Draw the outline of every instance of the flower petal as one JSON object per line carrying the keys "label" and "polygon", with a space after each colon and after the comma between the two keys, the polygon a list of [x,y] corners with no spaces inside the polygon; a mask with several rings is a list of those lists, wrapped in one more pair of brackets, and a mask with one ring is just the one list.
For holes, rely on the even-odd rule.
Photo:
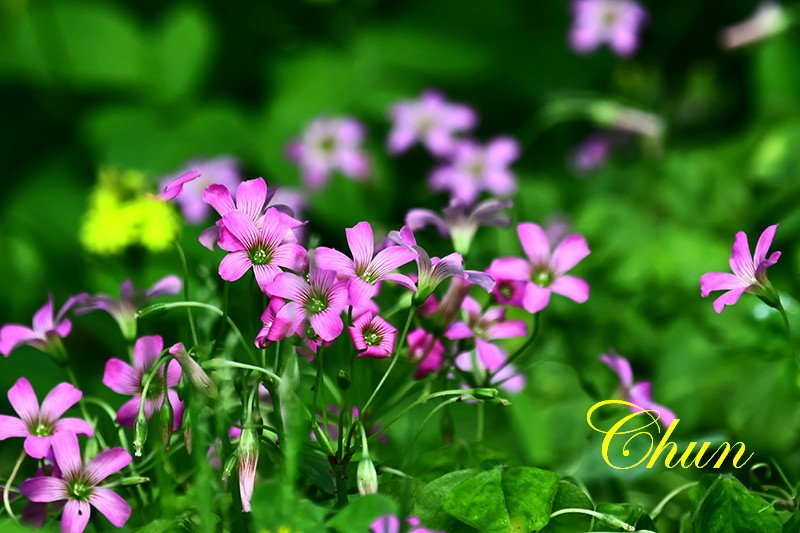
{"label": "flower petal", "polygon": [[553,253],[551,264],[556,275],[563,274],[571,269],[587,256],[590,252],[586,239],[581,234],[571,234],[566,237],[558,244]]}
{"label": "flower petal", "polygon": [[765,260],[770,247],[774,238],[778,225],[777,224],[767,227],[761,234],[757,243],[754,255],[754,265],[760,265]]}
{"label": "flower petal", "polygon": [[151,287],[145,291],[145,296],[148,298],[154,298],[167,295],[175,295],[179,293],[182,287],[182,281],[178,276],[170,275],[159,280]]}
{"label": "flower petal", "polygon": [[125,500],[112,490],[104,487],[95,487],[88,501],[115,526],[119,528],[125,525],[131,514],[131,507]]}
{"label": "flower petal", "polygon": [[64,478],[67,479],[76,475],[82,470],[82,460],[77,437],[74,433],[64,432],[51,437],[51,443],[56,463],[61,471]]}
{"label": "flower petal", "polygon": [[[522,247],[529,260],[533,263],[542,263],[549,262],[550,256],[550,245],[549,240],[544,230],[537,224],[525,222],[518,225],[517,230],[518,236]],[[519,278],[509,278],[513,280]]]}
{"label": "flower petal", "polygon": [[326,247],[319,247],[314,250],[314,256],[318,267],[322,269],[335,271],[343,278],[350,277],[355,275],[355,266],[353,260],[341,252],[332,248]]}
{"label": "flower petal", "polygon": [[18,324],[5,324],[0,330],[0,353],[7,357],[16,347],[29,341],[37,338],[36,334],[31,328]]}
{"label": "flower petal", "polygon": [[378,252],[370,263],[368,271],[379,279],[394,270],[412,261],[416,258],[416,253],[406,247],[398,246],[390,246]]}
{"label": "flower petal", "polygon": [[462,321],[452,323],[444,333],[445,337],[451,340],[466,339],[474,337],[474,333],[468,325]]}
{"label": "flower petal", "polygon": [[263,178],[258,178],[245,181],[239,184],[236,191],[236,206],[238,210],[254,221],[261,217],[266,202],[267,194],[267,186]]}
{"label": "flower petal", "polygon": [[551,291],[549,289],[543,288],[533,283],[527,283],[525,287],[525,291],[523,299],[523,307],[530,313],[536,313],[547,307],[548,303],[549,303]]}
{"label": "flower petal", "polygon": [[740,278],[735,275],[730,273],[715,272],[711,272],[702,275],[700,279],[701,291],[701,297],[707,297],[712,291],[746,288],[750,285],[747,281]]}
{"label": "flower petal", "polygon": [[628,359],[613,352],[609,354],[603,354],[600,356],[600,360],[615,372],[619,378],[622,386],[627,389],[631,387],[633,383],[633,374],[631,366]]}
{"label": "flower petal", "polygon": [[221,278],[226,281],[235,281],[241,278],[253,265],[246,251],[236,251],[227,254],[220,263],[218,271]]}
{"label": "flower petal", "polygon": [[24,422],[29,423],[37,418],[39,413],[39,403],[31,383],[25,378],[21,376],[9,390],[7,394],[9,402],[14,410]]}
{"label": "flower petal", "polygon": [[184,184],[200,177],[200,173],[195,171],[190,171],[171,181],[158,196],[159,199],[165,201],[171,200],[178,196],[182,191]]}
{"label": "flower petal", "polygon": [[140,397],[138,395],[127,401],[118,409],[115,421],[119,424],[126,427],[134,427],[135,420],[138,414],[140,403]]}
{"label": "flower petal", "polygon": [[62,479],[46,476],[34,476],[22,482],[19,488],[21,493],[29,500],[33,502],[44,503],[64,500],[68,498],[66,482]]}
{"label": "flower petal", "polygon": [[531,276],[531,270],[530,263],[524,259],[515,257],[506,257],[494,259],[487,270],[488,274],[498,281],[506,280],[521,281],[528,281]]}
{"label": "flower petal", "polygon": [[316,334],[322,339],[329,342],[337,338],[341,333],[343,329],[343,323],[339,314],[329,309],[327,309],[321,312],[313,314],[308,317],[310,323]]}
{"label": "flower petal", "polygon": [[503,349],[494,344],[481,339],[476,339],[475,343],[477,353],[484,367],[490,371],[493,371],[501,367],[506,360],[507,356]]}
{"label": "flower petal", "polygon": [[253,271],[257,284],[262,292],[266,293],[267,288],[277,275],[283,271],[280,268],[273,264],[263,264],[261,265],[253,265]]}
{"label": "flower petal", "polygon": [[5,415],[0,415],[0,441],[10,438],[17,437],[25,437],[29,434],[27,426],[21,419]]}
{"label": "flower petal", "polygon": [[50,391],[42,402],[40,411],[40,415],[50,421],[54,421],[59,418],[71,407],[80,401],[83,395],[81,391],[69,383],[60,383]]}
{"label": "flower petal", "polygon": [[713,303],[713,308],[717,313],[721,313],[726,305],[732,305],[736,303],[744,292],[746,289],[733,289],[723,294],[716,299]]}
{"label": "flower petal", "polygon": [[732,271],[736,275],[746,279],[751,279],[755,277],[755,269],[753,259],[750,254],[748,239],[745,233],[740,231],[736,234],[729,262]]}
{"label": "flower petal", "polygon": [[[651,383],[646,381],[635,384],[630,390],[628,400],[632,403],[646,410],[652,410],[658,412],[660,422],[667,427],[677,418],[674,412],[667,408],[652,401],[651,392]],[[631,412],[638,412],[637,408],[631,407]]]}
{"label": "flower petal", "polygon": [[139,374],[127,363],[119,359],[113,358],[107,361],[102,381],[111,390],[120,394],[129,395],[135,394],[138,390],[139,384]]}
{"label": "flower petal", "polygon": [[132,460],[131,455],[124,449],[120,447],[105,450],[92,459],[87,465],[85,470],[88,480],[92,484],[96,484],[102,481],[111,475],[126,467]]}
{"label": "flower petal", "polygon": [[49,297],[47,302],[34,314],[32,324],[33,322],[33,329],[38,335],[42,336],[54,327],[54,307],[52,297]]}
{"label": "flower petal", "polygon": [[68,500],[64,508],[61,521],[61,533],[83,533],[89,521],[91,510],[90,504],[86,501]]}
{"label": "flower petal", "polygon": [[519,320],[511,320],[513,321],[499,322],[489,327],[486,332],[486,337],[488,340],[501,339],[506,339],[527,336],[528,332],[526,322]]}
{"label": "flower petal", "polygon": [[589,296],[590,290],[589,284],[582,279],[572,276],[565,275],[556,278],[549,288],[556,293],[569,298],[578,303],[583,303],[587,301]]}
{"label": "flower petal", "polygon": [[51,437],[47,436],[28,435],[23,444],[25,452],[31,457],[37,459],[43,459],[47,457],[51,450]]}
{"label": "flower petal", "polygon": [[352,254],[356,271],[361,272],[369,265],[373,257],[374,251],[374,237],[372,228],[368,222],[363,221],[358,223],[354,227],[345,229],[347,241]]}
{"label": "flower petal", "polygon": [[199,235],[198,240],[202,246],[213,252],[219,240],[220,236],[220,226],[214,225],[205,230]]}
{"label": "flower petal", "polygon": [[412,291],[416,291],[416,286],[412,279],[407,276],[403,274],[395,273],[390,273],[383,276],[383,280],[392,282]]}
{"label": "flower petal", "polygon": [[92,426],[85,420],[78,418],[62,418],[57,421],[54,426],[54,433],[65,431],[71,432],[77,434],[81,434],[89,436],[93,436],[94,431]]}
{"label": "flower petal", "polygon": [[259,231],[253,218],[239,211],[232,211],[224,216],[222,220],[225,228],[247,249],[253,248],[259,241]]}
{"label": "flower petal", "polygon": [[139,373],[150,368],[160,356],[164,349],[163,338],[159,335],[141,337],[135,342],[133,353],[133,357],[135,368]]}
{"label": "flower petal", "polygon": [[224,216],[230,212],[235,210],[236,208],[229,190],[224,185],[216,184],[212,184],[205,189],[202,194],[202,198],[204,202],[210,205],[218,212],[220,216]]}
{"label": "flower petal", "polygon": [[268,284],[266,292],[271,296],[278,297],[294,301],[300,301],[304,300],[310,288],[307,282],[302,278],[292,273],[288,273],[284,272],[276,276],[271,283]]}

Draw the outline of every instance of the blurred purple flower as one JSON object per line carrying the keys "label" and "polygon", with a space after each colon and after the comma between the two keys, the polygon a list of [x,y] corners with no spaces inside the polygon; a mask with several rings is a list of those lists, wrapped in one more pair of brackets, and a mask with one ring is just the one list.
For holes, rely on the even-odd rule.
{"label": "blurred purple flower", "polygon": [[720,40],[722,48],[731,49],[742,47],[763,40],[779,33],[789,27],[792,21],[786,10],[777,2],[767,1],[761,3],[754,14],[749,18],[743,21],[725,28],[720,32]]}
{"label": "blurred purple flower", "polygon": [[[199,173],[199,177],[184,183],[181,192],[175,197],[175,201],[180,207],[184,217],[189,224],[196,225],[206,220],[210,212],[210,207],[203,199],[203,192],[209,185],[218,184],[230,189],[235,188],[242,181],[238,161],[232,157],[221,157],[212,159],[191,161],[182,172],[183,173],[191,169]],[[161,188],[166,187],[177,178],[174,174],[161,179]]]}
{"label": "blurred purple flower", "polygon": [[200,173],[193,170],[191,170],[174,177],[170,177],[166,182],[162,183],[162,192],[157,195],[158,199],[165,201],[173,200],[174,199],[183,192],[184,186],[200,177]]}
{"label": "blurred purple flower", "polygon": [[415,379],[421,379],[431,373],[438,372],[444,363],[445,348],[441,342],[433,334],[428,332],[421,328],[418,328],[407,334],[407,339],[409,358],[418,364],[417,370],[414,375]]}
{"label": "blurred purple flower", "polygon": [[435,169],[429,180],[430,187],[436,191],[449,190],[451,198],[466,204],[471,204],[476,201],[483,190],[498,196],[508,196],[516,190],[516,176],[507,168],[519,157],[520,147],[516,140],[508,137],[499,137],[484,145],[479,145],[472,141],[460,141],[454,149],[451,162],[447,165]]}
{"label": "blurred purple flower", "polygon": [[[646,410],[651,410],[656,411],[659,415],[659,419],[667,428],[677,418],[674,412],[663,406],[653,402],[651,392],[651,382],[646,381],[634,383],[632,370],[629,361],[624,357],[611,350],[609,354],[602,354],[600,360],[615,372],[620,380],[620,395],[624,397],[626,401],[634,404]],[[637,408],[631,407],[631,412],[640,412]]]}
{"label": "blurred purple flower", "polygon": [[303,181],[311,188],[318,189],[326,185],[332,172],[339,171],[345,176],[357,180],[365,179],[370,171],[370,161],[361,148],[365,138],[364,126],[356,120],[348,117],[334,117],[332,118],[318,118],[312,121],[299,138],[290,142],[287,148],[288,158],[300,166]]}
{"label": "blurred purple flower", "polygon": [[610,155],[613,144],[611,140],[608,136],[601,133],[594,133],[581,143],[571,156],[571,163],[573,168],[581,173],[590,171],[602,167],[606,162]]}
{"label": "blurred purple flower", "polygon": [[19,324],[7,324],[0,328],[0,353],[7,358],[13,350],[23,344],[34,347],[57,357],[62,357],[60,339],[65,337],[70,333],[72,326],[71,321],[65,318],[66,313],[75,305],[83,301],[89,296],[84,293],[69,298],[58,312],[54,316],[54,306],[52,296],[48,297],[48,302],[33,315],[32,328]]}
{"label": "blurred purple flower", "polygon": [[393,126],[388,138],[389,153],[396,154],[406,151],[416,142],[423,143],[431,153],[438,156],[445,156],[451,154],[457,143],[456,134],[469,130],[475,126],[478,117],[469,106],[447,102],[441,93],[429,90],[422,93],[418,100],[399,102],[392,107],[391,114],[393,121]]}
{"label": "blurred purple flower", "polygon": [[636,2],[632,0],[573,0],[572,7],[574,18],[573,24],[570,34],[570,42],[574,51],[582,54],[592,52],[602,44],[607,43],[618,56],[629,56],[635,53],[639,45],[639,34],[648,17],[646,11]]}

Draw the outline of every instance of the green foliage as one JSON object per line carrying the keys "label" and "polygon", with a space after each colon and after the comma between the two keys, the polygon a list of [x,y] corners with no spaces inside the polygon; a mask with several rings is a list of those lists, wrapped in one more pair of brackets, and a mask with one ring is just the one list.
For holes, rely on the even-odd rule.
{"label": "green foliage", "polygon": [[696,532],[721,533],[733,533],[781,531],[782,527],[781,519],[770,503],[759,496],[747,490],[742,483],[735,478],[728,475],[719,477],[713,482],[699,502],[694,515],[693,524]]}
{"label": "green foliage", "polygon": [[291,487],[285,484],[268,483],[257,487],[253,494],[252,503],[253,523],[257,531],[267,531],[275,533],[286,531],[296,531],[306,533],[321,533],[326,531],[324,521],[326,510],[305,499],[300,498],[295,495]]}
{"label": "green foliage", "polygon": [[397,506],[394,501],[386,496],[378,494],[373,494],[352,500],[350,504],[332,518],[326,522],[326,526],[335,530],[340,533],[359,533],[368,530],[370,525],[379,517],[387,515],[393,515],[397,513]]}

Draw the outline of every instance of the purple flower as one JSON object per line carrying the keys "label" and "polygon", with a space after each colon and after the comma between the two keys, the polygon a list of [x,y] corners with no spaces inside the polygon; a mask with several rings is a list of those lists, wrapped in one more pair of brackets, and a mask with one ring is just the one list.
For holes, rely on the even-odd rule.
{"label": "purple flower", "polygon": [[505,277],[506,269],[504,268],[506,263],[504,258],[500,258],[492,261],[486,273],[494,279],[495,283],[492,294],[497,302],[502,305],[507,305],[519,307],[523,306],[524,298],[527,282]]}
{"label": "purple flower", "polygon": [[508,168],[519,156],[520,149],[516,140],[508,137],[500,137],[483,146],[471,141],[460,141],[453,152],[452,160],[448,165],[437,168],[431,175],[429,182],[434,191],[448,190],[451,194],[451,198],[466,204],[472,204],[483,190],[498,196],[508,196],[516,190],[516,177]]}
{"label": "purple flower", "polygon": [[483,312],[479,303],[467,295],[463,302],[462,308],[466,316],[466,321],[453,322],[444,334],[446,338],[453,340],[474,338],[476,351],[484,367],[492,371],[496,370],[501,367],[507,358],[507,354],[502,348],[490,342],[499,339],[506,339],[527,336],[527,325],[521,320],[505,321],[505,309],[500,307],[493,307]]}
{"label": "purple flower", "polygon": [[60,383],[49,392],[40,406],[34,390],[29,381],[23,377],[18,379],[8,392],[9,402],[19,418],[4,415],[0,415],[0,441],[13,437],[25,437],[24,448],[29,456],[36,459],[44,459],[50,453],[52,440],[55,436],[65,432],[93,436],[93,428],[87,421],[77,418],[62,418],[62,415],[82,398],[82,392],[68,383]]}
{"label": "purple flower", "polygon": [[170,388],[178,385],[181,377],[181,367],[177,360],[171,359],[167,365],[161,364],[157,370],[154,367],[164,351],[163,339],[160,335],[140,337],[135,343],[133,353],[133,366],[119,359],[112,358],[106,364],[102,381],[108,388],[120,394],[132,396],[117,412],[116,422],[124,426],[133,427],[137,416],[142,398],[145,377],[155,370],[156,374],[150,382],[144,402],[144,415],[148,420],[163,404],[165,387],[169,388],[167,394],[174,413],[173,431],[177,431],[181,424],[184,407],[176,392]]}
{"label": "purple flower", "polygon": [[592,52],[602,44],[607,43],[618,56],[629,56],[635,53],[639,44],[639,34],[647,19],[647,13],[638,3],[631,0],[574,0],[572,5],[574,17],[574,21],[570,34],[570,42],[574,51],[582,54]]}
{"label": "purple flower", "polygon": [[154,298],[167,295],[174,295],[180,292],[182,285],[181,279],[171,274],[161,279],[148,289],[143,291],[136,288],[131,280],[127,279],[120,286],[120,298],[117,299],[110,295],[100,294],[89,296],[76,305],[76,314],[82,314],[97,310],[103,310],[110,314],[117,323],[125,338],[131,340],[136,337],[136,312],[146,306],[149,301]]}
{"label": "purple flower", "polygon": [[439,156],[449,155],[458,143],[455,134],[473,129],[478,119],[472,109],[464,105],[447,102],[441,93],[434,91],[425,91],[417,101],[403,101],[394,105],[391,110],[393,126],[388,138],[389,153],[396,154],[406,151],[416,142],[423,143],[432,154]]}
{"label": "purple flower", "polygon": [[[627,401],[640,407],[646,410],[656,411],[659,416],[659,420],[668,428],[677,417],[674,412],[663,406],[653,402],[651,392],[651,382],[646,381],[634,383],[632,370],[629,361],[612,350],[609,354],[602,354],[600,360],[615,372],[620,380],[620,395],[624,397]],[[634,407],[630,407],[632,412],[641,412]]]}
{"label": "purple flower", "polygon": [[751,257],[747,235],[741,231],[736,234],[729,262],[733,274],[720,272],[711,272],[702,275],[700,279],[702,297],[708,297],[712,291],[726,291],[713,302],[714,311],[721,313],[726,305],[731,305],[736,303],[745,291],[757,295],[770,305],[774,307],[779,302],[778,297],[768,280],[766,270],[777,262],[781,255],[779,250],[766,257],[773,240],[778,224],[767,227],[762,233],[756,245],[754,253]]}
{"label": "purple flower", "polygon": [[421,379],[430,374],[440,370],[444,362],[445,349],[442,343],[433,334],[428,332],[421,328],[418,328],[407,334],[409,358],[413,361],[418,363],[418,367],[414,375],[415,379]]}
{"label": "purple flower", "polygon": [[61,521],[61,531],[65,533],[82,533],[89,521],[92,506],[102,514],[116,527],[123,527],[131,515],[131,508],[120,496],[110,489],[99,485],[105,479],[128,465],[133,458],[122,448],[111,448],[99,454],[86,465],[83,464],[77,438],[74,433],[63,433],[53,437],[53,450],[56,463],[64,478],[38,476],[27,479],[20,486],[20,492],[32,502],[44,503],[66,501]]}
{"label": "purple flower", "polygon": [[742,47],[765,39],[782,32],[791,25],[792,19],[778,2],[766,1],[760,4],[754,14],[749,18],[739,23],[724,28],[719,36],[723,48],[730,49]]}
{"label": "purple flower", "polygon": [[175,178],[171,179],[170,181],[163,185],[163,191],[156,196],[161,200],[166,201],[172,200],[182,193],[184,185],[195,180],[200,177],[200,173],[195,171],[189,171]]}
{"label": "purple flower", "polygon": [[510,364],[505,364],[506,359],[490,361],[497,366],[494,369],[488,368],[481,356],[476,354],[477,351],[465,351],[458,354],[455,358],[455,366],[462,371],[472,374],[476,382],[480,384],[485,383],[490,371],[492,372],[489,386],[502,388],[509,393],[516,394],[522,391],[526,384],[526,379],[524,375],[520,374],[514,366]]}
{"label": "purple flower", "polygon": [[441,216],[433,211],[425,209],[413,209],[408,212],[405,219],[406,224],[411,230],[416,231],[427,226],[434,226],[443,237],[451,237],[455,251],[464,254],[468,253],[473,239],[478,229],[484,226],[507,227],[510,223],[510,217],[500,213],[512,207],[512,202],[508,200],[489,199],[481,202],[472,207],[454,198],[443,211]]}
{"label": "purple flower", "polygon": [[520,223],[517,228],[519,238],[528,260],[512,257],[496,259],[491,266],[491,270],[502,279],[525,282],[525,292],[523,298],[523,306],[529,313],[536,313],[545,308],[549,303],[551,292],[565,296],[579,303],[585,302],[589,295],[589,285],[584,280],[565,274],[591,253],[583,235],[573,233],[566,237],[552,249],[550,241],[545,232],[539,225],[531,223]]}
{"label": "purple flower", "polygon": [[[398,517],[393,515],[385,515],[378,518],[370,525],[370,533],[400,533],[401,529],[401,523]],[[407,523],[409,527],[405,530],[409,533],[444,533],[444,532],[432,530],[422,527],[419,519],[412,516],[407,518]]]}
{"label": "purple flower", "polygon": [[374,255],[374,237],[371,225],[367,222],[360,222],[353,227],[345,230],[347,240],[353,259],[332,248],[320,247],[315,250],[315,257],[319,268],[334,271],[338,274],[339,278],[348,280],[349,304],[355,307],[362,306],[377,293],[376,283],[386,280],[397,283],[412,290],[416,289],[414,283],[407,276],[391,272],[415,259],[415,252],[403,246],[388,246]]}
{"label": "purple flower", "polygon": [[242,181],[237,160],[232,157],[220,157],[212,159],[193,161],[187,164],[188,168],[182,171],[180,176],[167,176],[161,180],[161,188],[169,188],[170,184],[176,183],[189,174],[185,173],[191,168],[199,174],[199,179],[184,180],[181,185],[182,189],[174,198],[176,202],[180,207],[184,217],[190,224],[196,225],[201,223],[208,217],[210,210],[209,205],[203,201],[203,190],[211,184],[218,184],[231,189],[235,187]]}
{"label": "purple flower", "polygon": [[359,350],[358,357],[386,358],[392,355],[397,334],[397,329],[379,316],[373,316],[372,313],[367,312],[354,321],[353,326],[348,328],[351,338],[356,349]]}
{"label": "purple flower", "polygon": [[305,255],[305,248],[293,242],[286,242],[287,234],[302,223],[274,208],[269,208],[260,227],[247,215],[238,211],[231,211],[223,217],[223,226],[234,238],[219,241],[220,247],[229,252],[221,262],[219,268],[219,274],[222,279],[228,281],[235,281],[242,277],[248,270],[252,269],[256,280],[262,291],[266,291],[266,287],[281,271],[280,267],[295,268],[299,257]]}
{"label": "purple flower", "polygon": [[50,296],[47,302],[33,315],[32,329],[20,324],[7,324],[0,328],[0,352],[7,358],[16,347],[25,344],[31,346],[55,356],[60,356],[61,346],[60,339],[65,337],[71,332],[72,323],[65,316],[69,309],[86,298],[87,294],[79,294],[68,299],[55,316],[53,300]]}
{"label": "purple flower", "polygon": [[316,189],[323,187],[328,181],[332,172],[339,171],[347,177],[360,180],[366,178],[370,171],[370,164],[368,158],[362,149],[365,134],[363,125],[356,120],[348,117],[336,117],[332,118],[317,118],[310,123],[299,139],[291,141],[287,150],[289,159],[300,166],[303,181],[310,187]]}
{"label": "purple flower", "polygon": [[599,134],[593,134],[586,139],[575,151],[572,156],[572,165],[578,172],[587,172],[602,167],[610,155],[612,143],[609,137]]}
{"label": "purple flower", "polygon": [[255,341],[255,345],[260,349],[266,348],[270,343],[281,340],[289,335],[296,333],[294,331],[289,331],[291,323],[282,325],[276,319],[278,311],[285,305],[285,301],[280,298],[272,297],[261,316],[263,327],[257,335]]}
{"label": "purple flower", "polygon": [[290,331],[297,331],[296,325],[308,320],[313,333],[323,340],[330,342],[340,335],[344,326],[340,315],[347,305],[347,290],[344,284],[337,280],[335,272],[312,267],[309,273],[308,281],[293,273],[282,273],[277,275],[274,280],[267,285],[266,291],[270,296],[282,298],[289,301],[277,313],[276,320],[288,326]]}

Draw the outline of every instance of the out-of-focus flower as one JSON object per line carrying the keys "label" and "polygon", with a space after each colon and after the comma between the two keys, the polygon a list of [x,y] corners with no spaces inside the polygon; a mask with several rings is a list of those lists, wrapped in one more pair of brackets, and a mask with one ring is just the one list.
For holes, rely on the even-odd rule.
{"label": "out-of-focus flower", "polygon": [[122,282],[119,293],[120,299],[104,294],[91,295],[78,302],[75,310],[76,314],[83,314],[97,310],[103,310],[110,314],[117,323],[125,338],[131,340],[136,337],[136,312],[148,304],[150,300],[162,296],[179,294],[183,283],[180,278],[174,275],[169,275],[159,280],[149,288],[143,291],[136,288],[131,280],[127,279]]}
{"label": "out-of-focus flower", "polygon": [[[378,518],[370,525],[370,533],[400,533],[401,529],[401,523],[398,517],[393,515],[385,515]],[[407,518],[408,529],[408,533],[443,533],[445,532],[431,530],[421,526],[420,520],[416,517],[411,516]]]}
{"label": "out-of-focus flower", "polygon": [[487,361],[495,367],[490,369],[482,356],[475,351],[465,351],[458,354],[454,360],[456,367],[465,372],[470,373],[474,376],[476,383],[483,384],[487,381],[487,377],[491,372],[491,380],[487,385],[491,387],[499,387],[512,394],[516,394],[522,391],[526,384],[526,379],[524,375],[520,374],[514,366],[510,364],[506,364],[506,358],[500,359],[490,359]]}
{"label": "out-of-focus flower", "polygon": [[421,328],[418,328],[407,334],[408,351],[410,359],[418,364],[415,374],[415,379],[421,379],[430,374],[440,370],[444,362],[445,349],[442,343],[433,334],[428,332]]}
{"label": "out-of-focus flower", "polygon": [[367,311],[354,321],[353,326],[349,327],[349,332],[353,343],[356,349],[359,350],[358,357],[364,357],[385,358],[391,356],[394,346],[397,333],[397,329],[379,316],[374,316]]}
{"label": "out-of-focus flower", "polygon": [[768,280],[766,270],[777,262],[782,254],[779,250],[767,256],[774,237],[778,224],[767,227],[762,233],[756,245],[755,253],[751,256],[747,235],[741,231],[736,234],[729,262],[733,274],[720,272],[711,272],[702,275],[700,279],[701,295],[706,298],[714,291],[726,291],[713,302],[714,311],[721,313],[726,305],[731,305],[736,303],[744,292],[750,292],[772,307],[780,306],[778,295]]}
{"label": "out-of-focus flower", "polygon": [[500,258],[493,261],[485,272],[495,280],[495,284],[492,293],[495,299],[499,304],[519,307],[523,306],[525,291],[527,282],[519,280],[504,277],[506,272],[504,259]]}
{"label": "out-of-focus flower", "polygon": [[469,252],[473,239],[478,229],[484,226],[507,227],[510,223],[510,216],[501,213],[505,210],[511,208],[513,204],[510,200],[489,199],[481,202],[471,207],[454,198],[443,211],[441,216],[433,211],[425,209],[413,209],[408,212],[405,219],[406,224],[411,230],[416,231],[427,226],[434,226],[441,235],[452,239],[454,250],[459,253],[465,254]]}
{"label": "out-of-focus flower", "polygon": [[93,428],[87,421],[77,418],[62,418],[62,415],[82,398],[82,392],[68,383],[60,383],[48,393],[40,406],[33,387],[27,379],[22,377],[8,390],[8,399],[19,418],[4,415],[0,415],[0,441],[13,437],[25,437],[24,448],[29,457],[40,459],[47,457],[51,449],[52,438],[61,433],[68,432],[93,436]]}
{"label": "out-of-focus flower", "polygon": [[290,142],[287,149],[288,158],[300,166],[303,181],[311,188],[317,189],[326,185],[332,172],[338,171],[347,177],[358,180],[366,178],[370,171],[370,162],[362,147],[365,137],[364,126],[356,120],[348,117],[334,117],[332,118],[318,118],[312,121],[303,133],[300,138]]}
{"label": "out-of-focus flower", "polygon": [[[651,388],[651,382],[646,381],[634,383],[633,378],[633,373],[629,361],[612,350],[609,354],[602,354],[600,360],[610,368],[620,378],[620,389],[619,393],[625,400],[646,410],[651,410],[659,413],[659,419],[667,428],[677,418],[674,412],[663,406],[652,401]],[[631,407],[631,412],[640,412],[637,408]]]}
{"label": "out-of-focus flower", "polygon": [[184,185],[195,180],[200,177],[200,173],[194,170],[190,170],[176,177],[170,177],[168,181],[162,185],[163,191],[157,195],[157,198],[163,201],[168,201],[174,199],[183,192]]}
{"label": "out-of-focus flower", "polygon": [[589,296],[589,285],[584,280],[565,274],[587,256],[591,253],[584,236],[575,233],[567,236],[553,248],[545,232],[539,225],[531,223],[520,223],[517,228],[519,238],[527,259],[511,257],[496,259],[491,266],[492,272],[504,280],[526,282],[522,305],[529,313],[536,313],[545,308],[549,303],[551,292],[565,296],[579,303],[585,302]]}
{"label": "out-of-focus flower", "polygon": [[347,241],[353,257],[352,259],[334,248],[320,247],[314,250],[318,268],[335,271],[340,279],[346,279],[350,306],[361,307],[377,293],[377,283],[381,281],[392,281],[412,290],[416,289],[415,285],[407,276],[391,272],[415,259],[416,253],[404,246],[389,246],[374,254],[374,235],[371,225],[367,222],[360,222],[353,227],[345,230]]}
{"label": "out-of-focus flower", "polygon": [[65,533],[82,533],[89,521],[92,506],[102,514],[116,527],[123,527],[131,515],[131,508],[115,491],[99,485],[103,480],[130,464],[132,457],[122,448],[111,448],[99,454],[87,464],[83,464],[77,438],[74,433],[63,433],[53,437],[53,450],[56,463],[64,479],[46,476],[36,476],[28,479],[21,483],[20,492],[31,501],[41,503],[66,501],[61,520],[61,531]]}
{"label": "out-of-focus flower", "polygon": [[577,172],[584,173],[600,168],[605,164],[611,153],[614,143],[612,136],[604,132],[595,132],[583,141],[573,153],[571,157],[571,165]]}
{"label": "out-of-focus flower", "polygon": [[[175,199],[188,223],[195,225],[202,223],[208,216],[210,212],[209,205],[203,201],[203,192],[209,185],[218,184],[230,189],[234,188],[242,181],[238,161],[232,157],[219,157],[214,159],[198,160],[189,162],[186,167],[177,174],[164,177],[159,183],[164,192],[160,197],[164,199]],[[181,183],[178,181],[186,176],[189,171],[194,171],[199,175],[193,179],[187,179]],[[173,194],[168,198],[164,198],[168,190]],[[179,184],[182,190],[175,190]],[[172,185],[172,190],[168,189]]]}
{"label": "out-of-focus flower", "polygon": [[226,281],[235,281],[242,277],[248,270],[252,269],[256,280],[262,291],[266,291],[267,285],[281,272],[281,268],[296,268],[299,256],[305,255],[305,248],[293,242],[286,242],[287,234],[294,228],[300,226],[301,222],[274,208],[268,208],[260,228],[244,213],[237,211],[231,211],[223,217],[223,225],[233,238],[219,240],[220,247],[229,252],[223,259],[219,267],[219,276]]}
{"label": "out-of-focus flower", "polygon": [[786,11],[778,2],[768,1],[761,3],[754,14],[749,18],[739,23],[724,28],[720,33],[720,43],[723,48],[730,49],[742,47],[768,38],[784,31],[791,25],[791,20]]}
{"label": "out-of-focus flower", "polygon": [[52,297],[48,297],[48,302],[33,315],[32,328],[19,324],[7,324],[0,328],[0,352],[7,358],[16,347],[22,345],[29,345],[58,358],[63,357],[61,339],[69,335],[72,327],[70,320],[65,318],[66,313],[75,305],[87,299],[87,294],[79,294],[68,299],[54,316],[54,306]]}
{"label": "out-of-focus flower", "polygon": [[437,168],[430,177],[429,184],[434,191],[449,191],[452,198],[464,204],[472,204],[484,190],[498,196],[508,196],[516,190],[516,177],[508,168],[519,156],[520,148],[516,140],[508,137],[499,137],[484,145],[480,145],[472,141],[460,141],[453,151],[452,160],[448,165]]}
{"label": "out-of-focus flower", "polygon": [[181,376],[181,367],[177,360],[171,359],[167,365],[161,364],[158,369],[154,368],[164,349],[163,340],[160,335],[140,337],[136,342],[133,351],[133,366],[119,359],[113,358],[107,361],[102,382],[108,387],[119,394],[133,397],[124,403],[117,413],[115,421],[124,426],[133,427],[138,415],[143,393],[145,377],[151,373],[156,372],[151,380],[144,398],[144,417],[149,420],[155,411],[159,410],[164,399],[164,391],[166,387],[168,400],[172,406],[174,416],[173,431],[177,430],[181,425],[184,406],[177,394],[171,387],[177,386]]}
{"label": "out-of-focus flower", "polygon": [[[266,291],[270,296],[282,298],[288,301],[277,313],[275,320],[286,327],[288,331],[296,331],[300,324],[307,320],[315,334],[325,341],[332,341],[340,335],[344,326],[340,315],[347,305],[347,290],[344,284],[338,280],[335,272],[312,267],[309,273],[308,281],[298,275],[285,272],[277,275],[274,280],[267,285]],[[281,331],[275,331],[278,336]]]}
{"label": "out-of-focus flower", "polygon": [[467,131],[474,127],[477,121],[477,116],[471,108],[465,105],[448,102],[440,92],[428,90],[422,93],[419,99],[414,101],[403,101],[392,106],[391,113],[393,124],[387,143],[389,152],[395,154],[401,153],[407,150],[417,142],[423,143],[431,153],[438,156],[446,156],[452,152],[457,142],[456,134]]}
{"label": "out-of-focus flower", "polygon": [[80,235],[80,239],[84,247],[91,252],[101,254],[117,254],[131,246],[139,245],[156,252],[166,250],[173,241],[180,227],[180,220],[173,206],[149,192],[146,178],[141,172],[130,170],[123,172],[108,168],[104,168],[99,171],[98,182],[89,198],[89,208],[84,219]]}
{"label": "out-of-focus flower", "polygon": [[445,333],[445,337],[452,340],[465,339],[471,338],[475,340],[475,348],[482,363],[488,370],[493,371],[501,367],[507,358],[506,352],[499,346],[490,341],[527,336],[527,326],[523,321],[517,320],[505,321],[505,309],[501,307],[493,307],[483,312],[479,303],[468,295],[464,300],[462,306],[466,316],[466,321],[453,322]]}
{"label": "out-of-focus flower", "polygon": [[570,40],[573,50],[579,53],[588,53],[593,51],[603,43],[607,43],[618,56],[629,56],[635,53],[639,45],[639,34],[648,17],[646,11],[636,2],[632,0],[573,0],[572,7],[574,20],[570,35]]}

